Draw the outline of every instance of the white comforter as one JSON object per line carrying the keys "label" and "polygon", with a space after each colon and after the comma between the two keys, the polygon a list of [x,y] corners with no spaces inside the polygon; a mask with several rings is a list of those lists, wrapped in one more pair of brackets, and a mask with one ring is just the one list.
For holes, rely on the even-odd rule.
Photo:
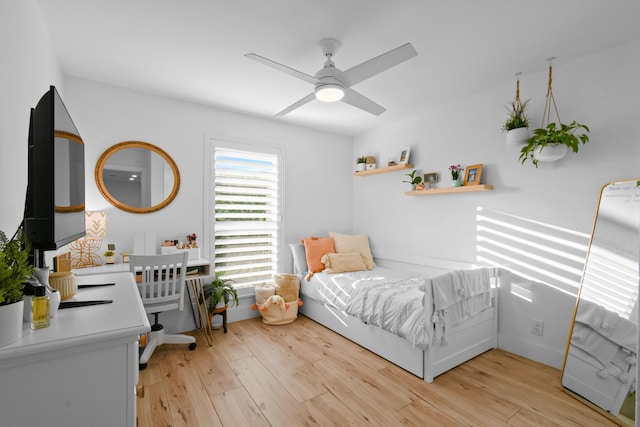
{"label": "white comforter", "polygon": [[[372,270],[337,274],[317,273],[308,281],[302,280],[301,291],[303,295],[337,308],[369,324],[374,325],[404,338],[420,349],[426,349],[432,340],[431,336],[435,331],[432,319],[425,319],[424,298],[424,289],[431,289],[429,276],[376,267]],[[445,340],[438,339],[439,344],[446,344]]]}

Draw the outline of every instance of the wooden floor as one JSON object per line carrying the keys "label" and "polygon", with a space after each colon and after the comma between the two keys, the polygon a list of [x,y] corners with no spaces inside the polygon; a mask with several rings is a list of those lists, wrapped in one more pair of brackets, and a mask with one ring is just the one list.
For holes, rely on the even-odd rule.
{"label": "wooden floor", "polygon": [[557,370],[500,350],[492,350],[438,377],[429,384],[301,315],[292,325],[266,326],[258,318],[230,324],[228,334],[215,330],[213,347],[208,346],[201,332],[194,332],[199,344],[194,352],[183,346],[165,345],[156,350],[146,369],[139,373],[144,395],[137,397],[139,427],[183,426],[370,426],[613,426],[612,422],[562,391]]}

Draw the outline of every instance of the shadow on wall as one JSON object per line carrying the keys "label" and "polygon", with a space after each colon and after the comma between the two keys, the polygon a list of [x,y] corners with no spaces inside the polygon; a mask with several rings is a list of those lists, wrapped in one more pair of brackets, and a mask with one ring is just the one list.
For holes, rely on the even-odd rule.
{"label": "shadow on wall", "polygon": [[497,266],[503,270],[501,277],[499,327],[499,347],[557,368],[561,366],[566,346],[566,342],[579,288],[590,235],[498,211],[489,210],[478,207],[476,215],[476,258],[479,263]]}
{"label": "shadow on wall", "polygon": [[477,241],[476,245],[477,261],[505,268],[522,278],[538,282],[562,292],[575,296],[579,287],[589,242],[589,234],[579,232],[502,212],[488,210],[478,207],[476,217]]}

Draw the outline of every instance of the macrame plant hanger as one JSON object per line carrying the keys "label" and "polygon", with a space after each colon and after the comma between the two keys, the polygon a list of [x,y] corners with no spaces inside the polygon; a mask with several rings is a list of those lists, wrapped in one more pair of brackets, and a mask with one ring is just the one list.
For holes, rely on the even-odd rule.
{"label": "macrame plant hanger", "polygon": [[552,90],[552,62],[556,57],[551,57],[546,60],[549,62],[548,82],[548,86],[545,105],[543,114],[541,127],[544,128],[546,124],[550,123],[551,107],[552,103],[554,109],[558,124],[558,128],[560,127],[561,123],[558,110]]}

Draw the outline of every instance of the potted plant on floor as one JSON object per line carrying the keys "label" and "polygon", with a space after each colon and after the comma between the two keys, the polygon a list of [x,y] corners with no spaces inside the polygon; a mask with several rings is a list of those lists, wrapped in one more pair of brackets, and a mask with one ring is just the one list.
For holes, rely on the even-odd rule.
{"label": "potted plant on floor", "polygon": [[222,308],[228,305],[231,300],[235,305],[239,305],[238,295],[236,289],[232,286],[233,280],[229,279],[224,279],[221,277],[221,273],[217,272],[212,282],[203,286],[203,291],[209,312],[212,312],[216,309]]}
{"label": "potted plant on floor", "polygon": [[401,182],[405,183],[409,183],[411,186],[411,190],[421,190],[425,189],[425,186],[423,182],[422,184],[422,177],[419,175],[417,175],[418,171],[414,169],[411,173],[406,174],[404,175],[409,177],[409,180],[404,180]]}
{"label": "potted plant on floor", "polygon": [[[555,122],[548,123],[546,127],[535,129],[532,136],[524,147],[522,147],[519,159],[523,165],[529,159],[538,168],[538,161],[553,161],[561,159],[567,152],[569,148],[575,153],[578,152],[580,144],[584,144],[590,140],[587,134],[590,130],[586,125],[580,124],[574,121],[568,125],[561,123],[559,125]],[[584,132],[580,134],[575,133],[582,129]]]}
{"label": "potted plant on floor", "polygon": [[214,329],[218,329],[221,325],[220,323],[214,325],[212,321],[213,315],[224,312],[228,307],[229,302],[231,301],[237,306],[239,303],[238,295],[236,289],[232,286],[233,280],[229,279],[223,279],[220,272],[216,272],[215,276],[211,283],[209,283],[203,286],[204,302],[207,306],[209,318],[209,322]]}
{"label": "potted plant on floor", "polygon": [[29,262],[30,245],[26,242],[22,229],[19,229],[14,238],[8,239],[4,232],[0,231],[0,347],[19,340],[22,334],[23,312],[24,308],[23,289],[26,281],[32,273],[32,266]]}
{"label": "potted plant on floor", "polygon": [[360,172],[364,171],[366,167],[367,156],[361,156],[356,159],[357,171]]}

